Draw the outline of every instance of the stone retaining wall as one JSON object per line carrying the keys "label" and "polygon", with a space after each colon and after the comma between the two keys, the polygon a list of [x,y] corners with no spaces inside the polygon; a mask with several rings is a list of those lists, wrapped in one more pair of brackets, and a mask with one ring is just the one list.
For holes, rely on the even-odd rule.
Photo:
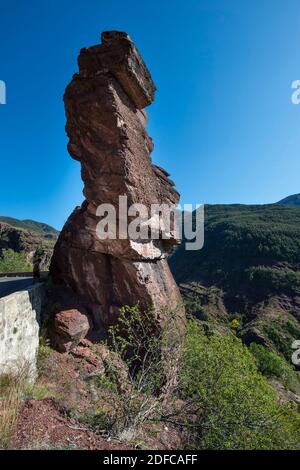
{"label": "stone retaining wall", "polygon": [[8,373],[17,373],[23,369],[29,376],[33,380],[36,374],[36,357],[39,341],[39,323],[41,308],[45,290],[44,284],[40,283],[29,287],[28,289],[14,293],[6,297],[0,298],[0,375]]}

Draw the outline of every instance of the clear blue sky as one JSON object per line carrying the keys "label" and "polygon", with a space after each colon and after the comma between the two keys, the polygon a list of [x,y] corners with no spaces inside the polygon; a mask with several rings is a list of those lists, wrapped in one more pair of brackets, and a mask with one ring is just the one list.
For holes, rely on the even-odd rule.
{"label": "clear blue sky", "polygon": [[13,0],[2,2],[0,14],[0,79],[7,83],[7,104],[0,106],[0,149],[1,161],[0,214],[43,221],[60,229],[74,207],[82,202],[82,186],[78,164],[69,157],[66,149],[65,120],[62,98],[64,89],[77,69],[76,60],[80,48],[98,43],[101,31],[114,29],[127,31],[132,37],[148,65],[158,89],[155,103],[148,109],[150,116],[149,132],[155,141],[154,161],[163,166],[171,173],[185,203],[269,203],[300,191],[300,107],[291,104],[291,82],[300,78],[300,4],[298,0],[84,0]]}

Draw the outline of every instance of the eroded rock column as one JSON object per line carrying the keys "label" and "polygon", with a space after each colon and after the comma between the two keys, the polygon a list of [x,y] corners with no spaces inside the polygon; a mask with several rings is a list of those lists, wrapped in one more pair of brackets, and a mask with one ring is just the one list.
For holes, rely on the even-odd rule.
{"label": "eroded rock column", "polygon": [[[184,319],[183,309],[178,307],[182,302],[179,291],[167,264],[166,257],[178,241],[171,228],[168,239],[151,240],[112,239],[100,240],[96,231],[99,218],[96,214],[98,206],[104,203],[114,205],[118,219],[119,196],[127,196],[128,205],[141,204],[150,209],[151,204],[165,204],[172,209],[178,204],[179,196],[167,172],[152,163],[150,155],[153,149],[153,143],[146,130],[147,116],[145,109],[154,99],[155,85],[137,49],[127,34],[118,32],[104,32],[101,44],[81,50],[78,60],[79,71],[66,89],[64,98],[67,120],[66,129],[69,139],[68,150],[72,157],[81,162],[81,173],[84,184],[84,195],[86,199],[70,216],[61,233],[55,248],[50,270],[54,281],[68,286],[75,292],[85,297],[98,311],[104,325],[115,322],[120,306],[140,304],[143,310],[153,306],[158,313],[166,306],[176,309],[178,318]],[[164,321],[163,314],[157,313],[157,321]]]}

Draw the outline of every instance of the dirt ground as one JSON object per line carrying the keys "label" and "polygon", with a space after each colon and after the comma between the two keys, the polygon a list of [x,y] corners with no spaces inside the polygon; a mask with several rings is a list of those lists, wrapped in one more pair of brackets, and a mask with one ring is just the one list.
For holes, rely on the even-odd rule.
{"label": "dirt ground", "polygon": [[114,442],[98,435],[80,423],[68,416],[66,410],[50,398],[42,400],[28,400],[23,405],[18,418],[17,428],[12,440],[12,447],[15,449],[44,449],[49,450],[64,449],[105,450],[127,450],[131,448],[119,442]]}

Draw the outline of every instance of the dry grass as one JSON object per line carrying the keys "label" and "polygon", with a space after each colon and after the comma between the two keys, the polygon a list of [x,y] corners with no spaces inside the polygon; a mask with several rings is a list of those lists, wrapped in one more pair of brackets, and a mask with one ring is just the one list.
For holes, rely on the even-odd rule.
{"label": "dry grass", "polygon": [[16,374],[5,374],[0,377],[0,449],[4,449],[9,448],[12,435],[16,426],[20,404],[27,377],[27,370],[24,368]]}

